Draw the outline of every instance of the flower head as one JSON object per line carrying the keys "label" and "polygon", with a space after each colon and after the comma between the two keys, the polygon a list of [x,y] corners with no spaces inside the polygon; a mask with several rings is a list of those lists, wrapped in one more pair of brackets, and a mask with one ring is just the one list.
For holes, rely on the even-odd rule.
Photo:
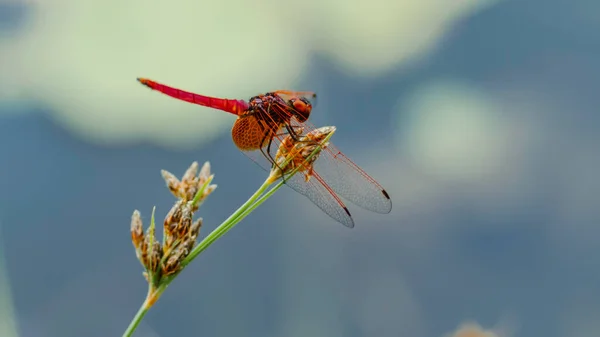
{"label": "flower head", "polygon": [[162,170],[162,175],[169,189],[178,199],[165,218],[163,224],[163,238],[162,243],[158,241],[155,235],[155,224],[153,211],[150,226],[145,234],[143,228],[140,212],[136,209],[132,215],[131,226],[131,236],[137,257],[146,270],[144,274],[150,284],[159,282],[162,277],[172,275],[181,270],[181,263],[195,246],[202,224],[202,217],[193,221],[193,215],[198,209],[201,203],[216,189],[216,185],[210,184],[214,176],[210,172],[210,166],[207,161],[198,174],[198,163],[194,161],[180,180],[168,171]]}
{"label": "flower head", "polygon": [[302,172],[307,183],[313,174],[313,166],[319,155],[329,144],[328,140],[337,129],[333,126],[327,126],[315,129],[302,136],[303,128],[297,129],[299,135],[295,141],[289,134],[282,141],[275,156],[275,164],[271,173],[271,179],[275,180],[287,174],[297,172]]}

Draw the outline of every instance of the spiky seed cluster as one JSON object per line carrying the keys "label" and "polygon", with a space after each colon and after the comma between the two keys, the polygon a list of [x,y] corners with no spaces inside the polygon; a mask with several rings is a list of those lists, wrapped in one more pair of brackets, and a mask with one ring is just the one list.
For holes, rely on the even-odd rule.
{"label": "spiky seed cluster", "polygon": [[[296,141],[289,135],[282,140],[275,157],[275,161],[279,169],[275,168],[274,172],[271,173],[271,179],[277,179],[283,175],[289,173],[298,167],[298,173],[302,172],[307,183],[313,174],[313,166],[320,154],[322,150],[326,148],[329,144],[328,142],[321,144],[324,139],[336,130],[332,125],[328,127],[322,127],[311,131],[302,136]],[[321,145],[321,149],[310,158],[311,154]]]}
{"label": "spiky seed cluster", "polygon": [[202,223],[202,218],[193,221],[193,215],[205,199],[216,189],[216,185],[210,184],[214,176],[210,174],[210,166],[208,162],[204,164],[198,175],[198,163],[194,162],[185,173],[180,181],[171,173],[164,170],[160,171],[169,189],[178,199],[167,215],[164,220],[162,243],[158,241],[155,235],[154,212],[152,222],[145,235],[140,213],[137,209],[133,213],[131,223],[131,232],[132,242],[135,248],[137,257],[146,270],[144,274],[148,282],[158,281],[163,276],[171,275],[181,270],[181,263],[195,246]]}
{"label": "spiky seed cluster", "polygon": [[186,202],[193,200],[194,196],[198,198],[197,202],[192,209],[192,212],[195,212],[209,194],[213,192],[217,185],[208,185],[205,189],[202,195],[196,196],[197,192],[202,188],[207,181],[211,181],[214,176],[210,174],[210,166],[209,161],[205,163],[198,174],[198,168],[199,166],[197,162],[193,162],[191,166],[186,170],[180,182],[172,173],[162,169],[161,173],[169,189],[177,198]]}
{"label": "spiky seed cluster", "polygon": [[202,217],[193,222],[193,208],[192,201],[184,202],[181,198],[172,208],[164,220],[163,235],[164,239],[163,248],[163,254],[167,257],[162,266],[162,271],[163,275],[170,275],[178,271],[180,262],[186,257],[193,248],[196,242],[202,223]]}

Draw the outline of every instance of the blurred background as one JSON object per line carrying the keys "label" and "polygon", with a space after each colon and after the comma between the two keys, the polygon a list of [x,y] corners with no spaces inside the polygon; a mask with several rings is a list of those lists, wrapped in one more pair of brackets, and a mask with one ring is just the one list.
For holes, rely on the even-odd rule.
{"label": "blurred background", "polygon": [[337,125],[334,143],[389,190],[394,204],[390,215],[375,214],[350,205],[357,226],[350,230],[332,220],[305,198],[286,187],[203,254],[176,280],[146,317],[135,336],[266,336],[391,337],[468,336],[459,326],[472,322],[495,336],[587,337],[600,335],[599,178],[600,106],[600,2],[593,0],[387,0],[219,1],[67,0],[0,0],[0,335],[10,337],[91,337],[120,336],[146,295],[146,284],[130,240],[129,225],[132,211],[139,208],[147,225],[153,205],[161,220],[174,202],[159,173],[163,168],[180,176],[193,161],[210,161],[219,187],[200,210],[205,236],[245,201],[265,179],[265,173],[236,149],[230,139],[231,115],[181,102],[144,88],[134,80],[140,76],[206,95],[246,99],[255,94],[277,89],[314,90],[320,95],[311,119],[317,125]]}

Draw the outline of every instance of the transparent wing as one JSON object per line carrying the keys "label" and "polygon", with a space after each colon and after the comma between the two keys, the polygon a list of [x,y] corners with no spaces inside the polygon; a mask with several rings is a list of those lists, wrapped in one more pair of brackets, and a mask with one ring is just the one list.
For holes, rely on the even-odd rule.
{"label": "transparent wing", "polygon": [[[386,190],[374,179],[342,153],[331,142],[328,147],[322,151],[319,157],[314,164],[314,170],[329,187],[336,193],[356,205],[365,209],[378,213],[386,214],[391,211],[392,205],[390,197]],[[305,134],[316,128],[308,122],[300,123],[293,121],[292,123],[302,127]]]}
{"label": "transparent wing", "polygon": [[350,228],[354,228],[354,222],[348,209],[342,201],[327,185],[318,174],[313,172],[312,176],[308,182],[305,181],[305,176],[303,172],[299,172],[294,175],[285,181],[285,184],[306,197],[317,206],[325,213],[335,220]]}
{"label": "transparent wing", "polygon": [[[306,197],[325,213],[335,220],[350,228],[354,228],[354,222],[349,211],[344,203],[319,175],[313,170],[312,172],[304,171],[299,171],[293,176],[285,179],[285,184]],[[267,158],[270,153],[271,158],[276,158],[277,152],[284,138],[289,134],[285,132],[278,133],[270,140],[271,146],[267,144],[262,148],[263,152],[259,150],[249,151],[241,151],[245,154],[265,171],[271,171],[271,163]],[[310,179],[306,181],[307,174],[310,174]],[[266,157],[263,153],[268,154]]]}
{"label": "transparent wing", "polygon": [[[313,166],[312,178],[306,181],[304,172],[300,172],[285,181],[287,185],[310,200],[324,212],[337,221],[352,229],[354,223],[346,206],[339,196],[344,198],[362,208],[379,213],[390,213],[392,206],[390,196],[381,185],[355,164],[331,143],[322,151]],[[241,151],[266,171],[270,171],[272,165],[269,157],[274,159],[283,139],[289,134],[285,125],[270,133],[272,137],[257,150]],[[306,134],[316,129],[314,125],[307,121],[302,123],[297,122],[293,117],[290,121],[288,127]],[[280,113],[286,113],[282,108]]]}
{"label": "transparent wing", "polygon": [[385,214],[391,212],[392,204],[389,195],[382,186],[341,152],[333,145],[331,145],[324,150],[320,157],[316,162],[314,168],[333,190],[340,195],[354,204],[365,209],[378,213]]}

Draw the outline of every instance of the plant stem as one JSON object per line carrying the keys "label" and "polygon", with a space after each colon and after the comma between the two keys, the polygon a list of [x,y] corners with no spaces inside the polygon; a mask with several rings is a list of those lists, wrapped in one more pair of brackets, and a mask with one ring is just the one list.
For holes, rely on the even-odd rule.
{"label": "plant stem", "polygon": [[201,253],[219,238],[231,229],[248,214],[245,211],[252,206],[256,201],[272,183],[268,178],[255,193],[240,207],[220,225],[202,240],[190,253],[182,262],[182,267],[184,267],[192,261],[195,257]]}
{"label": "plant stem", "polygon": [[166,283],[164,286],[162,285],[157,288],[152,287],[154,286],[149,286],[147,297],[135,315],[127,328],[123,334],[123,337],[130,337],[137,328],[148,311],[152,306],[158,299],[162,293],[166,288]]}
{"label": "plant stem", "polygon": [[[264,196],[255,204],[256,201],[273,182],[268,178],[256,192],[240,207],[229,217],[198,244],[181,264],[182,270],[176,274],[163,279],[158,287],[153,289],[152,285],[149,289],[148,294],[144,302],[130,323],[122,337],[130,337],[141,322],[144,316],[162,293],[175,278],[195,257],[201,253],[219,238],[232,228],[251,212],[245,212],[248,208],[255,209],[258,205],[266,200]],[[273,194],[275,189],[277,189],[281,186],[277,186],[267,193],[269,196]]]}
{"label": "plant stem", "polygon": [[257,201],[244,210],[240,216],[239,215],[240,220],[244,218],[255,209],[259,206],[282,186],[284,185],[284,184],[283,180],[274,187],[266,193],[260,197]]}
{"label": "plant stem", "polygon": [[[281,173],[281,176],[276,175],[276,171],[271,171],[271,173],[263,183],[249,199],[198,244],[180,264],[181,268],[177,273],[161,279],[156,289],[153,282],[150,283],[147,297],[124,333],[122,337],[130,337],[136,329],[145,315],[158,299],[168,286],[188,264],[211,245],[218,239],[229,231],[255,209],[270,197],[280,188],[285,184],[284,179],[289,179],[298,172],[301,166],[297,166],[284,178],[285,173]],[[307,162],[314,156],[321,151],[323,144],[326,144],[333,134],[331,131],[311,153],[305,160]],[[193,205],[199,202],[205,188],[209,185],[213,177],[212,175],[205,183],[195,196],[192,202]],[[266,193],[265,192],[278,178],[283,178],[280,182]],[[289,156],[283,163],[284,168],[294,158]],[[154,231],[154,208],[153,210],[151,224],[151,230]]]}
{"label": "plant stem", "polygon": [[143,318],[148,311],[150,309],[146,306],[146,302],[144,302],[136,314],[133,318],[126,330],[123,334],[123,337],[128,337],[132,336],[133,333],[141,322]]}

